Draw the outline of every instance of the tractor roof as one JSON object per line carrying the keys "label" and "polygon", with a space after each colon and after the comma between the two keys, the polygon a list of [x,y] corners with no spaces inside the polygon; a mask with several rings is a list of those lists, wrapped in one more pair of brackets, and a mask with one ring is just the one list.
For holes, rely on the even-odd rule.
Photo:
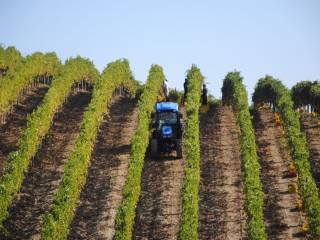
{"label": "tractor roof", "polygon": [[178,111],[178,104],[174,102],[161,102],[156,104],[156,110],[157,112],[166,111]]}

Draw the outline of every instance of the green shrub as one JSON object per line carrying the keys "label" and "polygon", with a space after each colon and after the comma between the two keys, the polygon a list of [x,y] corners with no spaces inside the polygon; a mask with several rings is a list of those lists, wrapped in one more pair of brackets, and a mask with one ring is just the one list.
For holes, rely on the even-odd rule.
{"label": "green shrub", "polygon": [[51,211],[44,216],[44,223],[42,231],[42,239],[66,239],[67,237],[69,226],[73,218],[76,207],[80,197],[81,191],[85,183],[89,165],[91,154],[93,150],[101,121],[106,113],[112,97],[113,92],[120,86],[126,87],[130,92],[134,94],[136,86],[127,60],[118,60],[108,65],[98,82],[95,84],[91,101],[82,121],[80,133],[76,141],[75,147],[65,167],[63,179],[61,184],[55,197]]}
{"label": "green shrub", "polygon": [[14,47],[7,47],[5,50],[4,48],[0,46],[0,69],[5,70],[5,75],[7,75],[16,71],[16,70],[22,62],[24,58],[22,56],[20,52]]}
{"label": "green shrub", "polygon": [[84,79],[88,79],[94,82],[99,78],[98,72],[90,61],[77,57],[77,58],[68,60],[58,77],[53,81],[52,85],[41,104],[31,115],[28,119],[27,126],[19,142],[19,147],[17,151],[10,153],[8,161],[5,164],[3,174],[0,179],[0,227],[4,227],[2,225],[3,220],[8,216],[8,210],[17,194],[20,188],[24,178],[24,174],[28,168],[30,160],[36,153],[43,139],[48,132],[55,114],[57,110],[61,107],[68,95],[74,82]]}
{"label": "green shrub", "polygon": [[316,111],[320,113],[320,83],[316,81],[315,82],[307,81],[301,81],[292,87],[291,92],[292,99],[294,103],[294,108],[297,108],[306,106],[310,105],[312,110],[312,111]]}
{"label": "green shrub", "polygon": [[199,116],[199,112],[201,93],[201,88],[204,78],[201,73],[199,68],[194,65],[192,65],[191,69],[187,71],[188,85],[187,100],[185,105],[187,116],[186,121],[184,141],[184,147],[186,156],[185,177],[182,192],[182,215],[181,228],[179,234],[179,240],[191,239],[193,240],[198,239],[198,232],[199,192],[200,170],[200,147]]}
{"label": "green shrub", "polygon": [[249,239],[266,239],[263,210],[263,196],[264,198],[260,176],[260,165],[258,160],[254,130],[252,125],[250,112],[249,111],[247,93],[245,87],[242,82],[242,78],[239,72],[229,72],[224,80],[222,90],[224,104],[231,104],[238,114],[237,117],[241,132],[240,137],[240,141],[242,160],[242,167],[244,171],[243,179],[244,185],[246,209],[248,218],[247,219],[248,233]]}
{"label": "green shrub", "polygon": [[[274,105],[275,109],[279,112],[284,123],[284,127],[287,135],[292,157],[298,170],[299,189],[304,200],[306,210],[309,218],[310,228],[310,232],[315,239],[320,239],[320,202],[318,190],[314,179],[312,175],[309,159],[309,153],[307,149],[307,144],[305,136],[301,132],[299,117],[298,113],[294,111],[293,104],[290,92],[280,81],[270,76],[266,76],[265,78],[261,78],[256,86],[253,98],[254,104],[265,103],[270,103]],[[266,97],[266,92],[268,93]]]}
{"label": "green shrub", "polygon": [[25,89],[34,79],[34,77],[42,75],[49,76],[56,76],[59,72],[61,65],[55,53],[51,53],[43,54],[38,52],[28,56],[24,59],[22,64],[19,64],[15,72],[13,72],[7,76],[0,80],[0,117],[6,114],[10,109],[12,104],[18,100],[23,89]]}
{"label": "green shrub", "polygon": [[128,174],[123,191],[123,199],[121,204],[118,209],[115,222],[115,230],[116,228],[114,239],[123,240],[127,239],[128,240],[132,238],[132,230],[134,222],[136,206],[140,196],[141,190],[141,176],[144,163],[145,154],[149,143],[149,127],[151,119],[151,115],[158,97],[162,90],[162,86],[165,78],[162,67],[156,65],[152,65],[149,74],[147,82],[144,87],[143,92],[139,101],[138,127],[133,138],[131,152],[131,158],[128,169]]}
{"label": "green shrub", "polygon": [[169,92],[169,96],[168,94],[169,101],[177,102],[179,105],[182,104],[183,96],[184,92],[183,94],[183,91],[179,91],[175,89],[170,89]]}

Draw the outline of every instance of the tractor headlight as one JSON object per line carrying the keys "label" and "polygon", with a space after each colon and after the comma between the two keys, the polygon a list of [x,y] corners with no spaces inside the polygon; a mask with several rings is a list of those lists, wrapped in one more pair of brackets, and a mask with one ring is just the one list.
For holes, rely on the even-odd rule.
{"label": "tractor headlight", "polygon": [[173,130],[171,126],[163,126],[161,131],[163,139],[164,138],[169,138],[173,136]]}

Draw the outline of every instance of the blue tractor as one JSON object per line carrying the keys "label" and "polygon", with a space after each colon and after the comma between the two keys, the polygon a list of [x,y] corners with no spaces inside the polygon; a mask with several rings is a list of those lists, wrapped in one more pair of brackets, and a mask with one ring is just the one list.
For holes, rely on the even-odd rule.
{"label": "blue tractor", "polygon": [[172,151],[176,151],[176,156],[178,159],[182,158],[182,136],[183,132],[182,115],[179,111],[178,104],[173,102],[162,102],[156,104],[155,108],[155,112],[152,116],[152,136],[150,146],[151,156],[155,158],[159,157],[161,153],[171,153]]}

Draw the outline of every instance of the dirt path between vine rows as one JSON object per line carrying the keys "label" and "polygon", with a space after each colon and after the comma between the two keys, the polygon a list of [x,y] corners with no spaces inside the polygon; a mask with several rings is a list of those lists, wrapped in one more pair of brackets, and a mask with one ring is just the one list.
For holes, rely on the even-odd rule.
{"label": "dirt path between vine rows", "polygon": [[265,195],[265,203],[264,214],[267,236],[268,234],[268,239],[277,239],[281,240],[294,239],[305,239],[305,236],[301,232],[301,228],[305,220],[305,216],[297,207],[297,202],[300,196],[296,193],[289,193],[288,189],[290,184],[297,184],[297,177],[292,176],[288,177],[288,167],[292,160],[283,134],[283,130],[281,126],[275,124],[274,115],[271,110],[262,108],[255,112],[254,119],[255,125],[256,139],[261,167],[261,178]]}
{"label": "dirt path between vine rows", "polygon": [[314,117],[310,115],[303,114],[301,117],[301,123],[302,129],[306,134],[307,138],[310,157],[313,174],[314,177],[318,188],[320,189],[320,116],[316,116]]}
{"label": "dirt path between vine rows", "polygon": [[87,181],[81,194],[79,206],[76,211],[75,217],[70,227],[70,231],[68,239],[112,239],[114,234],[115,215],[122,199],[122,191],[126,179],[131,150],[131,143],[137,123],[137,104],[136,100],[123,97],[118,97],[111,106],[109,112],[109,116],[105,117],[100,127],[97,139],[91,159],[91,164],[89,169]]}
{"label": "dirt path between vine rows", "polygon": [[230,106],[222,106],[215,108],[211,108],[207,114],[202,114],[200,118],[201,142],[201,169],[200,192],[199,217],[199,239],[233,239],[246,239],[246,218],[244,208],[244,196],[241,178],[241,157],[239,141],[239,127],[237,123],[235,114]]}
{"label": "dirt path between vine rows", "polygon": [[182,205],[181,192],[183,183],[185,158],[180,159],[176,159],[176,153],[174,152],[169,155],[162,156],[158,159],[151,158],[148,153],[146,157],[142,174],[141,189],[141,195],[136,210],[136,215],[133,235],[133,239],[177,239],[181,221]]}
{"label": "dirt path between vine rows", "polygon": [[67,160],[69,155],[73,148],[80,129],[81,120],[91,98],[91,93],[82,91],[77,93],[72,94],[64,105],[61,112],[57,113],[54,118],[53,125],[50,130],[49,133],[30,165],[18,197],[10,209],[9,218],[3,223],[11,235],[10,239],[40,239],[40,234],[42,223],[42,215],[48,212],[52,204],[54,195],[59,187],[63,172],[63,167]]}
{"label": "dirt path between vine rows", "polygon": [[27,118],[32,112],[40,103],[48,90],[48,85],[40,84],[36,86],[31,88],[23,95],[21,100],[19,104],[15,104],[13,107],[12,113],[7,116],[6,123],[0,124],[0,175],[3,170],[3,166],[7,159],[10,152],[17,150],[18,146],[18,142],[24,129],[26,128],[27,124]]}

